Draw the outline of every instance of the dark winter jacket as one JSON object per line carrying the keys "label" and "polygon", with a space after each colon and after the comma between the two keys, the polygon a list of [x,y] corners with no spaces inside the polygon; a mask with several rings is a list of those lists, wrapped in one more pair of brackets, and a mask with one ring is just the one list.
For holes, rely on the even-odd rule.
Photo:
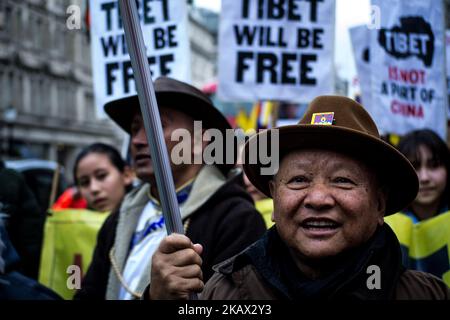
{"label": "dark winter jacket", "polygon": [[5,300],[57,300],[61,299],[57,294],[48,288],[40,284],[35,280],[25,276],[16,269],[18,265],[19,258],[8,237],[8,234],[0,221],[0,301]]}
{"label": "dark winter jacket", "polygon": [[[201,243],[204,249],[202,255],[203,262],[202,269],[204,278],[208,279],[213,273],[212,266],[233,256],[243,250],[262,236],[266,230],[264,222],[260,214],[255,209],[251,198],[237,182],[237,178],[226,181],[222,176],[223,181],[218,184],[214,182],[219,171],[210,166],[206,170],[202,169],[193,186],[185,206],[180,208],[184,223],[188,219],[190,220],[185,234],[195,243]],[[148,192],[149,185],[147,185],[137,190],[133,190],[124,201],[129,209],[128,226],[124,227],[120,222],[120,212],[114,212],[106,220],[99,233],[96,247],[91,265],[83,281],[81,290],[76,294],[75,299],[102,299],[115,297],[120,287],[120,283],[116,274],[111,268],[110,252],[113,245],[116,253],[112,256],[122,273],[126,260],[126,254],[120,254],[129,248],[130,232],[135,230],[137,219],[148,200],[145,196]],[[143,292],[148,283],[143,275],[141,292]],[[193,198],[201,198],[201,205],[197,206],[198,201],[189,201]],[[117,243],[117,234],[121,239],[121,243]],[[120,211],[124,212],[124,203]],[[134,200],[130,207],[130,199]],[[121,245],[124,249],[116,248]]]}
{"label": "dark winter jacket", "polygon": [[[444,282],[430,274],[404,269],[401,264],[401,255],[400,246],[395,235],[389,226],[385,225],[377,230],[374,236],[364,245],[344,255],[335,265],[334,271],[323,278],[312,280],[302,275],[291,258],[287,248],[280,238],[275,227],[271,228],[263,238],[243,252],[232,258],[214,267],[216,272],[206,285],[200,299],[223,300],[339,300],[423,300],[427,299],[444,300],[450,299],[450,291]],[[376,268],[379,268],[378,280],[369,277],[375,276]]]}
{"label": "dark winter jacket", "polygon": [[11,169],[0,167],[0,213],[5,224],[10,240],[20,256],[20,270],[26,275],[32,278],[37,279],[40,258],[40,253],[42,244],[43,228],[45,221],[45,215],[41,213],[38,203],[34,195],[27,185],[21,174]]}

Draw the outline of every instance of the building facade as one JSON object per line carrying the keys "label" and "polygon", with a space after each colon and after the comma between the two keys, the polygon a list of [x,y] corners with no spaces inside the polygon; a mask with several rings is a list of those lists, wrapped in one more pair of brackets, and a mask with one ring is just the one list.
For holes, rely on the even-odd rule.
{"label": "building facade", "polygon": [[[94,142],[105,142],[126,149],[125,134],[110,119],[97,119],[94,101],[91,68],[90,42],[85,20],[87,0],[0,0],[0,153],[2,159],[27,158],[38,158],[56,161],[71,171],[75,157],[81,148]],[[200,88],[214,78],[216,73],[217,32],[204,25],[205,13],[190,6],[190,28],[192,83]],[[69,18],[75,13],[82,17],[81,21],[74,21]]]}
{"label": "building facade", "polygon": [[80,10],[86,1],[47,0],[31,0],[23,1],[1,0],[0,8],[0,130],[2,158],[16,158],[31,157],[56,161],[68,168],[72,167],[75,155],[82,147],[94,142],[102,142],[118,145],[122,139],[120,132],[107,120],[96,119],[93,98],[89,38],[83,29],[69,29],[67,23],[69,15],[67,11],[70,5],[76,5]]}
{"label": "building facade", "polygon": [[189,15],[189,32],[191,55],[191,62],[192,84],[200,88],[217,80],[217,55],[218,21],[219,17],[218,14],[211,11],[193,6],[190,8]]}

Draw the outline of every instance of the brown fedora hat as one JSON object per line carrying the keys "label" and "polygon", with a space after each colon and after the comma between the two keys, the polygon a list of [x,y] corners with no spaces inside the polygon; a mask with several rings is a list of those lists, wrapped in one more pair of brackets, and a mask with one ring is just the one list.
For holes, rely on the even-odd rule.
{"label": "brown fedora hat", "polygon": [[[246,159],[250,151],[249,146],[261,139],[270,143],[270,134],[276,129],[279,133],[279,149],[280,163],[283,156],[293,150],[308,149],[326,149],[351,155],[376,169],[377,174],[380,174],[383,182],[389,189],[385,215],[389,215],[400,211],[409,205],[416,197],[419,185],[416,173],[410,162],[396,149],[381,139],[377,128],[371,117],[361,105],[352,99],[341,96],[319,96],[311,102],[304,116],[297,125],[284,126],[267,130],[261,132],[249,139],[245,146]],[[258,162],[254,164],[244,160],[244,170],[250,181],[262,192],[270,197],[268,182],[273,178],[269,175],[261,175],[262,164]]]}
{"label": "brown fedora hat", "polygon": [[[225,138],[226,129],[232,129],[228,121],[219,110],[215,107],[210,99],[201,91],[193,86],[186,83],[169,77],[161,76],[156,79],[153,84],[157,101],[159,107],[170,107],[186,114],[192,117],[194,121],[202,121],[202,129],[214,128],[220,130],[223,134]],[[130,134],[132,120],[135,110],[139,108],[139,100],[137,95],[133,95],[106,103],[104,109],[108,116],[124,130]],[[223,172],[227,173],[235,164],[219,164],[218,166]]]}
{"label": "brown fedora hat", "polygon": [[[168,77],[163,76],[157,78],[154,82],[154,88],[158,106],[169,107],[182,112],[190,116],[195,120],[202,121],[204,128],[216,128],[220,130],[230,129],[231,127],[227,120],[217,108],[216,109],[210,99],[200,90],[184,82]],[[123,129],[128,133],[130,133],[132,119],[134,112],[134,108],[139,108],[139,102],[137,94],[106,103],[104,109],[108,116],[113,120]]]}

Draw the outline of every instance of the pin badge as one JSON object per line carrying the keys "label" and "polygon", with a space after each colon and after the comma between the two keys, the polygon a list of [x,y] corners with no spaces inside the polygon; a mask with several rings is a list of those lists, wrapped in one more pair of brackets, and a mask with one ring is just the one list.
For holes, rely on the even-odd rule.
{"label": "pin badge", "polygon": [[318,125],[332,125],[334,122],[334,112],[327,112],[323,113],[313,113],[311,121],[311,124]]}

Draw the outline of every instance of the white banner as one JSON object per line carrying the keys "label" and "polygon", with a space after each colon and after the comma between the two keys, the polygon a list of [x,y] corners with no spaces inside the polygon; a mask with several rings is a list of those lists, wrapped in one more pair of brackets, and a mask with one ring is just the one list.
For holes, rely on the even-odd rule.
{"label": "white banner", "polygon": [[371,45],[370,49],[371,67],[372,105],[377,107],[377,124],[381,132],[403,135],[412,130],[424,128],[429,128],[434,130],[446,141],[447,119],[447,96],[444,48],[444,13],[442,0],[425,1],[421,0],[398,0],[384,1],[376,0],[371,2],[380,9],[381,24],[379,29],[371,33]]}
{"label": "white banner", "polygon": [[[137,94],[133,77],[133,72],[128,52],[120,15],[118,9],[119,5],[117,0],[90,0],[91,28],[91,52],[95,99],[98,116],[104,117],[103,107],[105,103],[127,96]],[[186,0],[138,0],[138,12],[147,52],[149,64],[153,79],[161,75],[167,75],[190,83],[190,57],[188,33],[187,29],[188,21]]]}
{"label": "white banner", "polygon": [[349,30],[355,61],[358,78],[361,91],[361,103],[370,114],[375,119],[376,114],[372,111],[371,104],[371,94],[370,71],[370,49],[370,31],[366,25],[361,25],[359,26],[353,27]]}
{"label": "white banner", "polygon": [[219,35],[219,77],[218,94],[221,99],[228,101],[284,100],[294,102],[307,102],[321,94],[330,94],[334,92],[334,54],[335,20],[335,0],[311,1],[271,1],[249,0],[222,0],[222,5]]}

